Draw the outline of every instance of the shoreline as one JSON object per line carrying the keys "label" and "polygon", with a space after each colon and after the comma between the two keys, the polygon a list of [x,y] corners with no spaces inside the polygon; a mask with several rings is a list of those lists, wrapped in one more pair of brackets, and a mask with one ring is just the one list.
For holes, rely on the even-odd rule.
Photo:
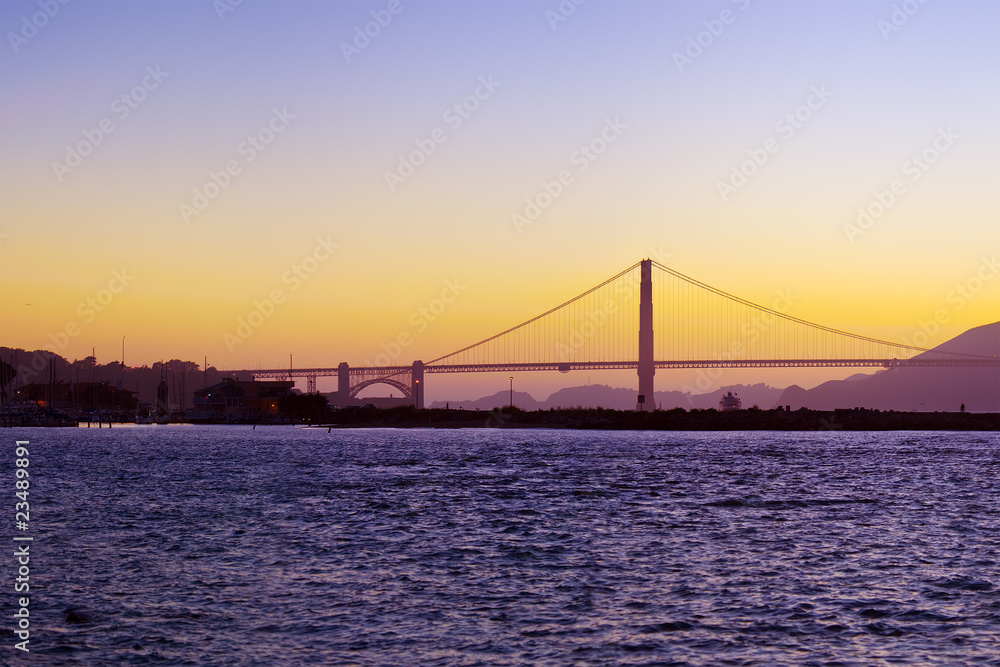
{"label": "shoreline", "polygon": [[813,431],[817,430],[836,431],[1000,431],[1000,413],[900,412],[859,409],[815,410],[746,410],[727,412],[712,410],[675,410],[644,412],[592,409],[525,411],[514,408],[489,411],[474,411],[431,409],[418,411],[412,408],[395,408],[388,410],[348,410],[336,420],[312,426],[329,430],[341,428],[540,428],[587,430],[735,431]]}
{"label": "shoreline", "polygon": [[[326,430],[357,428],[419,428],[452,429],[472,428],[666,431],[935,431],[1000,432],[1000,412],[977,413],[963,412],[903,412],[862,409],[811,410],[803,408],[796,411],[752,409],[724,412],[712,409],[687,411],[680,408],[662,411],[640,412],[605,409],[561,409],[526,411],[509,407],[490,411],[434,409],[417,410],[409,405],[390,409],[350,408],[336,411],[320,422],[292,421],[211,423],[179,421],[139,426],[204,425],[240,427],[294,426]],[[92,427],[99,429],[138,426],[132,422],[74,423],[3,424],[4,428]]]}

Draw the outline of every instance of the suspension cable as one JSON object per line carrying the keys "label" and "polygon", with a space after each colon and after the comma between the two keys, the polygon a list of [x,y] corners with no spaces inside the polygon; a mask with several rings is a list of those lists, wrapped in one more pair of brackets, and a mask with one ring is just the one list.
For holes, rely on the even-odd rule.
{"label": "suspension cable", "polygon": [[471,349],[497,339],[516,330],[526,326],[571,304],[577,301],[614,281],[633,270],[640,265],[640,261],[636,263],[596,286],[569,300],[539,315],[499,333],[451,353],[442,356],[425,363],[426,366],[447,358],[458,355]]}

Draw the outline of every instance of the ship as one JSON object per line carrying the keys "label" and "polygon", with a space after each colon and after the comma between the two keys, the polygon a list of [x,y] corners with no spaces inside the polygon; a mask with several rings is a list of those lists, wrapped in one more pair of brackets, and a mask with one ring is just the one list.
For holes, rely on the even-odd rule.
{"label": "ship", "polygon": [[738,396],[730,391],[722,397],[719,402],[719,411],[737,411],[741,409],[741,402]]}

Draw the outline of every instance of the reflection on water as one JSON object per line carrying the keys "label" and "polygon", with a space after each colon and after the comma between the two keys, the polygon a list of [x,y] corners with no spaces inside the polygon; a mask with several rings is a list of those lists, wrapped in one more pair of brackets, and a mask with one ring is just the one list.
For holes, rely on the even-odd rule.
{"label": "reflection on water", "polygon": [[[1000,439],[994,434],[888,433],[652,433],[476,430],[313,430],[285,427],[151,427],[4,431],[32,441],[33,594],[31,660],[45,664],[649,665],[913,665],[1000,664],[1000,481]],[[9,647],[14,640],[7,622],[0,636]]]}

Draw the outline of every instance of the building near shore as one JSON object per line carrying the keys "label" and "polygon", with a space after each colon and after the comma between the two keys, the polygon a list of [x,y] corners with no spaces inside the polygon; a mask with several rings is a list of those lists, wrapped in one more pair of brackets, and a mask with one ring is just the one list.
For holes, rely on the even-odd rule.
{"label": "building near shore", "polygon": [[268,420],[278,414],[278,400],[291,395],[294,385],[294,381],[260,381],[256,380],[244,381],[227,378],[221,382],[193,392],[193,409],[188,411],[188,418],[194,421],[222,421]]}

